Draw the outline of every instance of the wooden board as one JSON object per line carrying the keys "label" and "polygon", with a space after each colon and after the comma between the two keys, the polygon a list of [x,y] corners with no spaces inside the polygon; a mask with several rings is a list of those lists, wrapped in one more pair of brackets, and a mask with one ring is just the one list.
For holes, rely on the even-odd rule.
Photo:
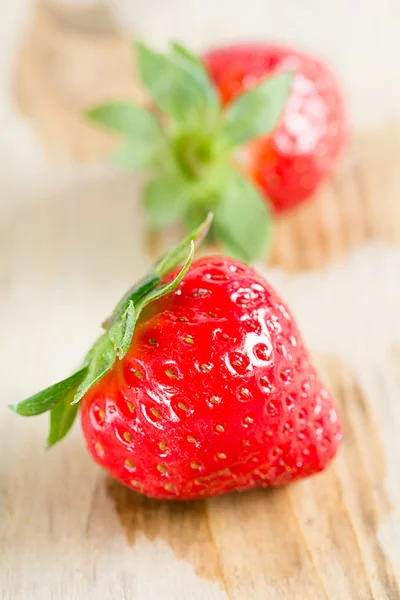
{"label": "wooden board", "polygon": [[[138,203],[139,182],[130,176],[84,166],[82,160],[102,156],[113,141],[98,135],[81,122],[80,111],[85,104],[114,91],[133,96],[128,40],[110,26],[107,13],[98,9],[96,18],[73,8],[53,12],[41,2],[21,50],[15,80],[19,103],[48,150],[39,186],[32,187],[31,166],[22,160],[16,178],[29,203],[17,204],[11,188],[9,208],[0,215],[0,311],[2,392],[0,406],[0,600],[399,600],[400,594],[400,321],[397,310],[400,305],[399,125],[358,136],[341,175],[312,202],[282,219],[276,227],[272,265],[264,272],[290,303],[322,375],[335,398],[345,425],[344,443],[337,459],[325,473],[284,489],[231,495],[193,503],[161,503],[146,499],[112,481],[90,461],[77,425],[70,438],[50,452],[43,452],[48,418],[20,419],[6,407],[69,372],[97,334],[99,325],[116,299],[144,271],[149,260]],[[75,161],[66,175],[56,160],[62,153]],[[4,154],[1,166],[5,175],[11,168],[12,158]]]}
{"label": "wooden board", "polygon": [[[331,600],[400,599],[399,586],[399,462],[400,324],[398,318],[400,253],[396,250],[365,247],[342,263],[319,274],[290,276],[270,270],[267,274],[291,303],[325,380],[337,402],[345,424],[344,445],[328,472],[282,490],[237,494],[189,504],[152,502],[112,482],[91,462],[77,426],[72,436],[52,452],[42,452],[47,426],[46,416],[30,420],[16,417],[5,406],[66,375],[98,332],[98,325],[116,298],[146,267],[141,226],[131,205],[135,190],[130,177],[119,179],[105,174],[85,183],[80,181],[28,208],[22,207],[1,223],[2,258],[0,306],[3,386],[0,420],[0,599],[5,600],[89,599],[104,600],[269,599]],[[109,199],[116,196],[120,199],[117,212]],[[340,294],[332,308],[328,298]]]}

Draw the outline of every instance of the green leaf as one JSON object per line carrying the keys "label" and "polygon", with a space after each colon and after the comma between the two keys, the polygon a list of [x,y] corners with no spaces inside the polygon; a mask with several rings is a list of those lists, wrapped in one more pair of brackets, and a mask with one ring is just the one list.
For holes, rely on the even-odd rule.
{"label": "green leaf", "polygon": [[253,138],[271,133],[277,125],[279,118],[283,110],[289,93],[293,75],[289,73],[285,73],[263,80],[260,84],[249,91],[240,95],[226,110],[224,124],[220,137],[221,146],[233,147],[244,143]]}
{"label": "green leaf", "polygon": [[211,85],[211,83],[204,65],[199,59],[186,48],[176,42],[172,42],[171,47],[173,54],[187,62],[187,64],[195,69],[199,78],[208,79]]}
{"label": "green leaf", "polygon": [[158,177],[150,181],[145,188],[143,200],[150,228],[153,229],[158,229],[169,225],[181,216],[184,211],[187,198],[187,183],[183,178],[176,174],[171,174]]}
{"label": "green leaf", "polygon": [[121,318],[110,329],[108,333],[109,337],[113,343],[116,355],[121,360],[127,353],[130,347],[136,322],[136,311],[134,303],[130,300]]}
{"label": "green leaf", "polygon": [[131,301],[135,306],[139,299],[145,295],[159,283],[161,279],[160,275],[154,273],[150,273],[146,275],[127,291],[117,305],[111,317],[107,320],[106,325],[108,325],[107,329],[110,329],[115,323],[119,321]]}
{"label": "green leaf", "polygon": [[120,147],[109,155],[108,159],[110,164],[121,169],[134,171],[149,170],[160,168],[165,161],[168,161],[169,153],[172,155],[165,140],[161,139],[158,143],[152,144],[140,139],[128,138]]}
{"label": "green leaf", "polygon": [[36,416],[52,409],[58,404],[62,402],[65,396],[67,395],[78,386],[85,376],[86,368],[84,368],[69,377],[47,388],[23,401],[9,407],[20,416]]}
{"label": "green leaf", "polygon": [[199,223],[203,223],[207,217],[208,212],[206,207],[201,203],[192,202],[188,204],[183,216],[185,225],[187,230],[192,231],[198,227]]}
{"label": "green leaf", "polygon": [[173,55],[176,60],[180,60],[186,63],[186,67],[191,70],[192,74],[203,87],[203,91],[206,97],[208,105],[208,110],[215,115],[217,115],[221,107],[219,97],[215,86],[210,77],[204,64],[186,48],[175,42],[174,41],[171,45]]}
{"label": "green leaf", "polygon": [[50,428],[47,441],[47,448],[50,448],[65,437],[71,428],[77,415],[79,404],[71,405],[74,395],[74,390],[72,390],[64,397],[62,401],[51,410],[50,415]]}
{"label": "green leaf", "polygon": [[197,123],[206,112],[208,97],[203,84],[197,77],[197,70],[193,68],[188,60],[177,60],[176,54],[166,55],[153,51],[141,43],[136,43],[136,49],[140,78],[159,107],[179,123],[184,123],[187,127],[188,123]]}
{"label": "green leaf", "polygon": [[87,118],[110,130],[126,135],[128,139],[119,149],[110,155],[110,162],[118,167],[133,170],[149,168],[159,165],[163,155],[167,154],[168,146],[162,127],[156,117],[146,110],[130,102],[117,101],[101,104],[86,111]]}
{"label": "green leaf", "polygon": [[163,137],[163,131],[159,122],[150,112],[130,102],[117,101],[115,102],[107,102],[103,104],[95,106],[87,110],[86,114],[89,119],[102,126],[113,131],[124,134],[135,139],[144,141],[148,144],[153,144]]}
{"label": "green leaf", "polygon": [[77,389],[73,400],[73,404],[78,403],[88,391],[93,386],[109,371],[115,362],[116,354],[112,340],[108,336],[105,332],[98,340],[90,353],[90,357],[85,378],[84,378]]}
{"label": "green leaf", "polygon": [[189,253],[185,262],[182,268],[176,277],[170,282],[166,284],[161,285],[151,291],[144,297],[140,300],[137,306],[137,315],[139,316],[141,312],[147,305],[161,297],[169,293],[175,289],[179,284],[189,269],[191,264],[193,260],[195,247],[193,239],[190,243],[190,248]]}
{"label": "green leaf", "polygon": [[188,247],[194,242],[194,248],[199,246],[206,236],[210,228],[213,218],[213,213],[208,213],[207,218],[175,247],[164,255],[156,265],[154,269],[155,273],[162,277],[173,270],[185,260]]}
{"label": "green leaf", "polygon": [[221,192],[221,198],[215,211],[214,227],[216,236],[222,243],[228,253],[245,262],[251,262],[264,257],[270,236],[270,220],[266,203],[252,184],[235,171],[230,171],[227,175],[225,185]]}

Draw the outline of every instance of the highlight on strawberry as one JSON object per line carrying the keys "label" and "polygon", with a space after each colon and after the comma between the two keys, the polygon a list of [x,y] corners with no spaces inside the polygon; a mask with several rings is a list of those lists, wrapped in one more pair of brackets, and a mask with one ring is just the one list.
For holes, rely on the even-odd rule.
{"label": "highlight on strawberry", "polygon": [[167,499],[194,499],[233,491],[281,485],[323,470],[335,454],[342,438],[341,424],[331,398],[312,365],[300,334],[288,308],[269,284],[253,269],[232,258],[213,256],[194,260],[195,247],[205,236],[211,223],[210,215],[202,225],[159,261],[152,271],[129,290],[103,325],[103,332],[87,354],[79,370],[62,381],[11,407],[20,416],[33,416],[50,411],[49,447],[63,439],[70,429],[80,408],[81,423],[88,449],[95,461],[125,485],[148,496]]}
{"label": "highlight on strawberry", "polygon": [[210,210],[215,213],[211,236],[230,255],[248,262],[265,257],[271,232],[271,215],[289,209],[311,196],[326,177],[331,174],[345,144],[347,127],[342,98],[333,76],[319,61],[289,49],[267,45],[234,46],[210,52],[201,61],[180,45],[173,43],[167,53],[155,52],[141,43],[136,43],[135,48],[140,79],[153,100],[156,110],[151,112],[131,102],[111,101],[89,109],[86,114],[94,123],[125,136],[125,142],[111,158],[113,163],[124,168],[146,172],[147,178],[143,200],[149,228],[155,230],[177,223],[185,225],[189,231],[203,220]]}

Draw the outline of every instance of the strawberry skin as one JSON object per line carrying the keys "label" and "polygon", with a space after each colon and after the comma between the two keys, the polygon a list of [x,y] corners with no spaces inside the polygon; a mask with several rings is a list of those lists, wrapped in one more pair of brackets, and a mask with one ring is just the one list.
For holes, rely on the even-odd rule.
{"label": "strawberry skin", "polygon": [[274,45],[254,44],[232,46],[214,50],[205,55],[204,61],[220,93],[223,103],[228,104],[242,93],[255,86],[264,78],[286,71],[295,72],[290,95],[279,125],[272,135],[252,140],[238,155],[238,163],[241,167],[259,187],[277,213],[290,209],[313,195],[323,181],[331,175],[347,141],[347,120],[342,95],[332,74],[320,61],[288,48]]}
{"label": "strawberry skin", "polygon": [[335,454],[342,436],[341,424],[330,397],[312,366],[297,327],[288,309],[273,289],[252,269],[234,260],[219,256],[195,260],[177,289],[147,307],[140,318],[128,353],[83,397],[81,409],[81,422],[89,451],[97,462],[123,483],[149,496],[171,499],[193,499],[238,490],[279,485],[321,471]]}

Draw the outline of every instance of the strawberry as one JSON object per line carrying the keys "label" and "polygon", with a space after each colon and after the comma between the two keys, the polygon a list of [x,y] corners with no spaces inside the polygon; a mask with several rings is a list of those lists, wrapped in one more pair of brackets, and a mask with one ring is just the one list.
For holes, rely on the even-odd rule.
{"label": "strawberry", "polygon": [[176,43],[165,53],[157,53],[139,43],[136,47],[139,74],[157,109],[151,112],[128,101],[106,102],[87,111],[87,115],[94,123],[125,136],[127,140],[111,158],[114,164],[133,170],[144,171],[147,177],[143,193],[143,203],[150,229],[157,230],[178,222],[190,230],[205,218],[210,210],[214,213],[211,236],[229,255],[247,262],[264,257],[268,246],[271,228],[270,210],[280,212],[295,205],[311,195],[324,178],[332,172],[345,140],[345,116],[340,93],[329,71],[317,61],[292,51],[270,46],[234,47],[210,52],[201,61]]}
{"label": "strawberry", "polygon": [[290,94],[279,124],[270,135],[259,137],[240,150],[240,165],[261,189],[265,198],[269,200],[276,212],[282,212],[309,198],[332,172],[346,143],[347,135],[347,122],[342,95],[332,74],[320,61],[292,49],[274,45],[259,44],[233,46],[217,49],[206,54],[204,61],[221,95],[224,105],[228,105],[242,94],[267,78],[288,70],[295,72]]}
{"label": "strawberry", "polygon": [[[287,307],[268,283],[251,268],[234,259],[215,256],[193,260],[193,240],[206,232],[207,223],[160,261],[153,272],[127,293],[104,325],[105,331],[87,355],[83,367],[72,376],[13,407],[17,413],[28,416],[51,410],[49,446],[63,438],[73,423],[80,402],[82,427],[89,451],[96,462],[127,486],[152,497],[171,499],[191,499],[258,487],[276,486],[321,471],[335,454],[341,438],[341,425],[331,399],[311,363],[297,327]],[[184,266],[177,268],[190,241],[191,249]]]}

